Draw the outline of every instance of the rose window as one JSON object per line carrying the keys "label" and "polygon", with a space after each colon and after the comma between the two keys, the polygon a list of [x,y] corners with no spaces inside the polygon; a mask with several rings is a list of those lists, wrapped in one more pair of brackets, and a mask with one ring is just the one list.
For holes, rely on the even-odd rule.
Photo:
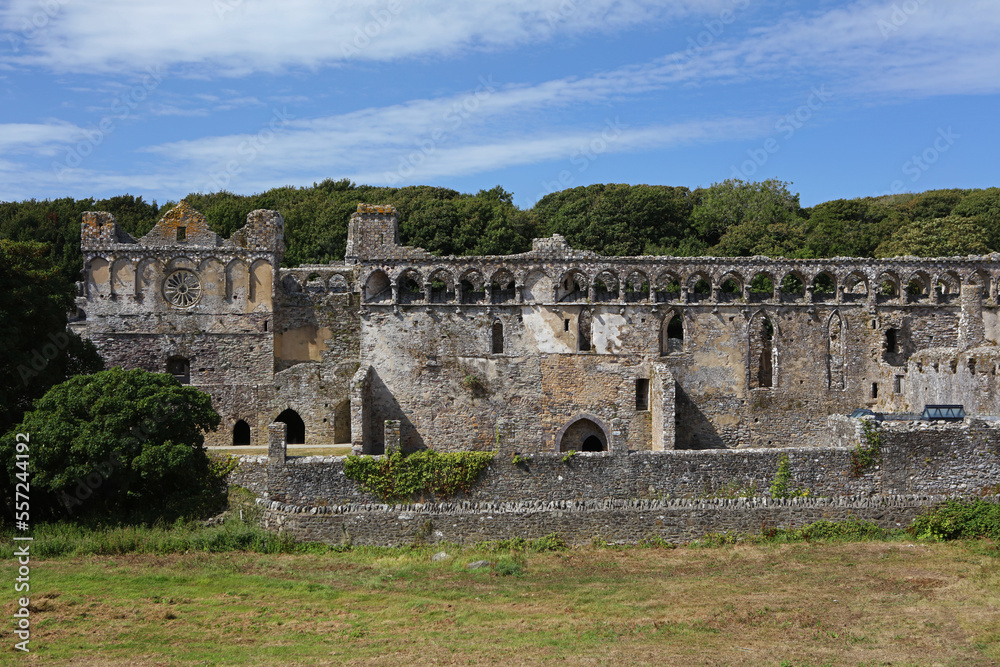
{"label": "rose window", "polygon": [[163,291],[164,295],[169,302],[175,306],[185,308],[192,306],[198,301],[201,295],[201,284],[199,278],[193,271],[183,269],[174,272],[165,280]]}

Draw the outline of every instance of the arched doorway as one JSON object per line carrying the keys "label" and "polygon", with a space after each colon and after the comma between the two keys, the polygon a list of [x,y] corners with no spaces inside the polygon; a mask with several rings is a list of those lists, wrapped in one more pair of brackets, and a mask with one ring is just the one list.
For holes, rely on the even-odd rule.
{"label": "arched doorway", "polygon": [[607,430],[596,417],[586,416],[579,416],[567,423],[557,436],[558,451],[566,452],[571,450],[589,452],[607,451],[609,439]]}
{"label": "arched doorway", "polygon": [[247,446],[251,444],[251,432],[250,427],[247,422],[243,420],[238,420],[234,426],[233,431],[233,439],[232,444],[235,446]]}
{"label": "arched doorway", "polygon": [[290,445],[295,444],[305,444],[305,425],[298,413],[291,409],[286,409],[274,420],[277,422],[282,422],[286,424],[286,444]]}

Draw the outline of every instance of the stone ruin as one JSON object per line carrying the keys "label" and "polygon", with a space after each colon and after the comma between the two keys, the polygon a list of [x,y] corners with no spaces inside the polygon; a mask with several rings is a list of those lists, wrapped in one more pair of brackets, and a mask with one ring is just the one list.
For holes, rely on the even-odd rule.
{"label": "stone ruin", "polygon": [[85,213],[82,225],[84,272],[72,329],[95,343],[107,364],[167,373],[208,393],[224,422],[207,444],[267,445],[268,424],[285,422],[289,444],[352,444],[354,453],[383,453],[387,421],[404,449],[489,450],[508,445],[524,452],[822,447],[832,444],[827,417],[861,408],[885,412],[919,412],[926,403],[962,403],[970,415],[1000,415],[998,388],[1000,313],[997,304],[1000,256],[873,259],[607,257],[571,248],[561,236],[535,240],[531,251],[510,256],[442,257],[400,244],[395,208],[360,204],[351,219],[344,263],[281,268],[284,220],[276,211],[256,210],[229,240],[212,233],[202,215],[182,201],[139,240],[123,232],[108,213]]}

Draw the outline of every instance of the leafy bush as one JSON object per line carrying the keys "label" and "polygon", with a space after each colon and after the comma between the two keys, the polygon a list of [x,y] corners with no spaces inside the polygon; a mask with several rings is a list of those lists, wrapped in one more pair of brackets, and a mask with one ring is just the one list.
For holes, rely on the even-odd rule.
{"label": "leafy bush", "polygon": [[422,495],[444,498],[460,492],[468,493],[495,456],[493,452],[467,452],[441,453],[428,449],[409,454],[397,450],[379,458],[368,456],[349,456],[345,462],[344,471],[346,476],[360,484],[364,490],[375,495],[386,502],[400,502]]}
{"label": "leafy bush", "polygon": [[[214,430],[221,419],[212,407],[210,397],[194,388],[182,386],[170,375],[115,368],[90,375],[75,377],[50,389],[14,430],[30,435],[28,465],[32,495],[32,521],[68,515],[118,521],[168,519],[201,515],[220,510],[226,491],[225,477],[234,465],[228,461],[212,461],[204,447],[204,431]],[[0,455],[6,463],[7,482],[12,485],[24,473],[14,455],[18,445],[13,431],[0,438]]]}
{"label": "leafy bush", "polygon": [[980,499],[973,500],[950,500],[915,518],[907,532],[920,539],[943,540],[981,538],[1000,539],[1000,505]]}

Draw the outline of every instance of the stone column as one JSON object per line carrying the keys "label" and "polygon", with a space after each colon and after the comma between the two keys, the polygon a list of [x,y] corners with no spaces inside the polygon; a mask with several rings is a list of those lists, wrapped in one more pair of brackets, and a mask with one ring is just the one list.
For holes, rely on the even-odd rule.
{"label": "stone column", "polygon": [[268,425],[268,468],[283,468],[286,462],[287,454],[286,438],[287,426],[284,422],[278,422]]}
{"label": "stone column", "polygon": [[958,350],[963,351],[983,344],[985,337],[985,331],[982,313],[982,287],[978,285],[962,285],[961,290],[960,301],[961,309],[959,317]]}
{"label": "stone column", "polygon": [[611,441],[609,444],[609,451],[613,454],[628,454],[628,445],[627,441],[628,435],[628,430],[627,423],[620,418],[611,419]]}
{"label": "stone column", "polygon": [[384,453],[388,455],[400,449],[400,420],[385,420],[384,425]]}

